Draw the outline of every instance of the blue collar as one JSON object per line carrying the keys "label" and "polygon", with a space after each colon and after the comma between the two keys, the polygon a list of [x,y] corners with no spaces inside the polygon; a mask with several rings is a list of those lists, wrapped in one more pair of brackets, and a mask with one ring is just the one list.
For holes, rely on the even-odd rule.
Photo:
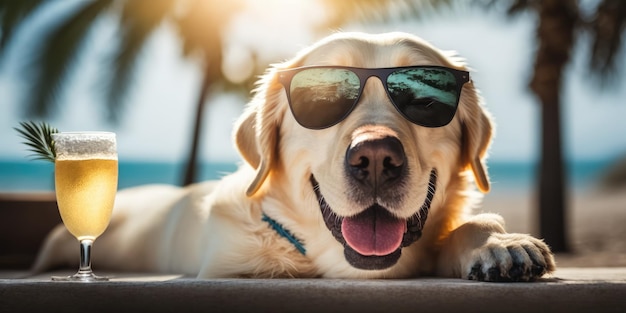
{"label": "blue collar", "polygon": [[262,213],[262,220],[268,223],[272,229],[273,229],[280,235],[285,238],[294,245],[294,246],[302,255],[306,255],[306,250],[303,245],[301,241],[292,234],[279,223],[275,220],[271,218],[264,213]]}

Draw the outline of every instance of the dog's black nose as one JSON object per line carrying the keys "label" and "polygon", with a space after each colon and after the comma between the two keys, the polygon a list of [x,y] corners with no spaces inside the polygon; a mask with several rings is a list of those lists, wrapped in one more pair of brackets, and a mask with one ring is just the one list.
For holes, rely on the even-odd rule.
{"label": "dog's black nose", "polygon": [[403,175],[406,167],[406,159],[403,147],[400,141],[394,137],[384,137],[376,139],[364,140],[349,147],[346,153],[346,169],[352,177],[374,191],[383,188],[388,188]]}

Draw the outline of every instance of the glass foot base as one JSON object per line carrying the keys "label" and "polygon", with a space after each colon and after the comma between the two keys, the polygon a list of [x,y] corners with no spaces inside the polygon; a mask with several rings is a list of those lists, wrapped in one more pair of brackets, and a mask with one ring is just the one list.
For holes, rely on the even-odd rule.
{"label": "glass foot base", "polygon": [[75,274],[70,276],[53,276],[50,278],[54,281],[61,281],[82,282],[88,282],[105,281],[109,281],[108,277],[94,275],[92,272],[84,273],[79,272]]}

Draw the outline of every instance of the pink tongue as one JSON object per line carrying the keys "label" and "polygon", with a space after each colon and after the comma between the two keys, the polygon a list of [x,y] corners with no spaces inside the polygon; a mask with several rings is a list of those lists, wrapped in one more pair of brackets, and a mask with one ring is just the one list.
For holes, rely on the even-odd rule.
{"label": "pink tongue", "polygon": [[394,217],[383,208],[378,206],[374,206],[354,217],[347,217],[343,219],[341,228],[344,238],[349,246],[361,255],[369,256],[373,255],[382,256],[390,254],[399,248],[402,241],[403,235],[406,231],[406,221]]}

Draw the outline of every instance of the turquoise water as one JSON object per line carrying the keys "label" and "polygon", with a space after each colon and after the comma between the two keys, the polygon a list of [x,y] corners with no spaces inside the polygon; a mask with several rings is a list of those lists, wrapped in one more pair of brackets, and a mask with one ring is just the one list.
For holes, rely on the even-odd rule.
{"label": "turquoise water", "polygon": [[[528,162],[488,162],[488,169],[493,191],[503,191],[521,188],[530,188],[536,185],[538,178],[538,170],[536,164]],[[585,161],[571,162],[566,165],[565,179],[569,187],[579,190],[593,187],[597,185],[601,177],[612,163],[612,160],[598,161]]]}
{"label": "turquoise water", "polygon": [[[54,191],[54,167],[52,163],[41,161],[0,161],[0,192],[31,191]],[[118,189],[145,184],[158,183],[172,184],[179,185],[182,181],[184,170],[184,165],[175,163],[135,162],[119,162],[119,168]],[[203,164],[200,169],[200,176],[201,180],[217,179],[236,170],[237,165],[233,163],[211,163],[209,164]]]}
{"label": "turquoise water", "polygon": [[[54,191],[53,164],[41,161],[24,161],[0,160],[0,192],[39,191]],[[121,189],[133,186],[153,183],[180,184],[184,168],[183,164],[171,163],[137,162],[119,162],[119,188]],[[535,181],[536,168],[533,163],[499,162],[489,162],[489,171],[494,191],[501,190],[523,188],[529,188]],[[578,188],[586,188],[594,185],[603,171],[610,165],[610,161],[584,161],[568,164],[567,176],[571,187]],[[206,163],[201,165],[200,176],[201,180],[217,179],[236,170],[237,166],[235,163]]]}

